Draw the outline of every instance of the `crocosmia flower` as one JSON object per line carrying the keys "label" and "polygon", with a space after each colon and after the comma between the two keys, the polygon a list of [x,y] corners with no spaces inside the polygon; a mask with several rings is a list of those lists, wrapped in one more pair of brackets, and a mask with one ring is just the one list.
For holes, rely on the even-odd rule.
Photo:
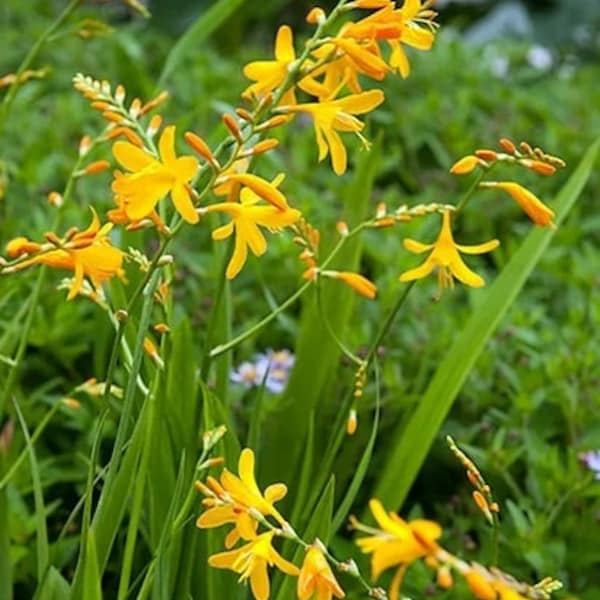
{"label": "crocosmia flower", "polygon": [[117,141],[113,146],[113,154],[121,166],[129,172],[113,180],[112,189],[119,198],[127,217],[132,221],[138,221],[152,214],[158,202],[169,193],[178,213],[189,223],[197,223],[199,218],[191,198],[189,183],[198,171],[198,160],[191,156],[177,157],[175,153],[175,126],[165,127],[159,141],[159,159],[129,142]]}
{"label": "crocosmia flower", "polygon": [[453,286],[453,277],[472,287],[482,287],[485,280],[466,266],[459,253],[472,254],[480,254],[491,251],[499,246],[499,241],[495,239],[478,245],[457,245],[452,237],[450,211],[446,210],[443,214],[442,227],[437,240],[431,244],[425,244],[408,238],[404,240],[404,247],[411,252],[419,254],[432,250],[430,254],[423,264],[418,267],[405,272],[400,277],[400,281],[407,282],[426,277],[437,267],[439,284],[441,289]]}
{"label": "crocosmia flower", "polygon": [[112,246],[108,233],[113,225],[109,223],[102,226],[94,210],[91,225],[84,231],[71,230],[64,239],[60,239],[54,234],[45,235],[52,242],[44,244],[39,244],[22,237],[12,240],[7,246],[7,252],[10,257],[25,257],[4,270],[5,273],[21,270],[33,265],[46,265],[54,268],[72,271],[74,276],[67,298],[69,301],[81,293],[85,277],[89,280],[96,291],[101,291],[101,284],[114,276],[124,277],[122,267],[124,252]]}
{"label": "crocosmia flower", "polygon": [[307,549],[303,563],[299,574],[297,590],[299,600],[330,600],[334,597],[339,599],[345,596],[344,592],[337,581],[323,553],[316,545],[312,545]]}

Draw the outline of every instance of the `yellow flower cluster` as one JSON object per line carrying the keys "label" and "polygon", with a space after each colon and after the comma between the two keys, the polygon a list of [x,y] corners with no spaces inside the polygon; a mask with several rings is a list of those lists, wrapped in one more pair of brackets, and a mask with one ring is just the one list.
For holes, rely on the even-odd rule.
{"label": "yellow flower cluster", "polygon": [[[225,525],[234,525],[224,540],[228,551],[212,555],[207,562],[213,567],[233,570],[240,575],[240,582],[249,582],[255,600],[267,600],[270,595],[269,567],[274,567],[291,576],[298,576],[297,593],[298,600],[329,600],[333,597],[344,598],[344,593],[333,574],[320,543],[316,540],[314,544],[305,544],[305,558],[300,568],[284,558],[273,546],[274,538],[278,536],[300,540],[273,504],[287,495],[287,487],[281,483],[270,485],[262,493],[257,484],[254,473],[255,464],[254,453],[248,447],[241,452],[238,467],[239,477],[224,469],[219,481],[209,476],[206,483],[196,482],[196,488],[206,496],[203,503],[207,509],[198,519],[196,523],[199,528],[210,528]],[[267,530],[259,533],[259,525],[265,526]],[[233,548],[241,540],[245,542],[240,547]],[[272,517],[277,525],[267,521],[268,517]]]}

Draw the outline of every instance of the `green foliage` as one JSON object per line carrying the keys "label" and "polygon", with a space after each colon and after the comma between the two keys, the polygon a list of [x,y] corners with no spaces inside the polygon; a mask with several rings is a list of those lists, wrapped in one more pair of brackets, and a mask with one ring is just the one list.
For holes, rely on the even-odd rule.
{"label": "green foliage", "polygon": [[[501,505],[500,565],[527,581],[551,574],[564,580],[567,597],[595,600],[600,592],[600,553],[596,539],[600,486],[579,462],[578,453],[600,447],[598,376],[600,306],[596,303],[600,236],[597,206],[600,180],[590,145],[600,129],[600,68],[588,56],[560,56],[552,72],[537,72],[527,61],[528,43],[501,40],[482,49],[465,44],[454,31],[442,31],[432,53],[410,57],[414,69],[408,81],[390,78],[383,85],[387,101],[368,126],[376,140],[369,154],[350,143],[353,171],[341,179],[317,167],[313,129],[300,119],[279,135],[281,152],[258,159],[264,173],[286,172],[285,193],[322,232],[322,249],[334,247],[334,222],[360,223],[383,200],[391,208],[405,203],[456,202],[465,184],[446,173],[454,160],[478,147],[492,147],[500,136],[529,140],[567,160],[566,171],[546,180],[527,174],[524,180],[544,199],[565,184],[553,205],[561,222],[557,231],[533,231],[511,202],[492,195],[478,195],[456,231],[462,241],[501,238],[502,248],[482,266],[491,284],[486,291],[458,290],[433,303],[433,282],[418,283],[378,350],[377,366],[358,405],[359,430],[351,439],[342,434],[356,371],[326,332],[313,290],[233,350],[212,361],[209,350],[256,323],[299,287],[301,268],[288,240],[274,238],[265,257],[250,260],[244,272],[230,285],[222,277],[230,249],[222,242],[211,243],[208,227],[186,231],[170,250],[177,258],[171,272],[177,302],[167,310],[171,331],[159,350],[167,368],[149,400],[154,366],[141,350],[147,326],[165,316],[143,299],[132,308],[120,346],[136,349],[114,370],[114,383],[125,395],[87,394],[78,387],[92,376],[104,382],[116,330],[100,309],[86,301],[65,302],[55,273],[0,276],[0,388],[11,391],[5,405],[15,431],[6,447],[0,445],[0,488],[0,597],[53,599],[72,598],[116,598],[128,528],[135,541],[129,598],[247,598],[231,573],[208,568],[205,557],[223,549],[223,531],[200,531],[193,526],[201,507],[191,483],[206,474],[197,470],[204,431],[225,423],[230,431],[214,450],[233,471],[245,439],[256,450],[260,488],[284,480],[290,491],[281,508],[307,540],[319,536],[344,557],[357,553],[344,526],[349,513],[361,514],[374,494],[405,514],[435,518],[446,527],[445,545],[483,563],[492,555],[491,535],[469,498],[470,488],[442,442],[446,432],[463,441],[492,484]],[[49,67],[47,76],[20,87],[2,132],[0,155],[0,241],[23,235],[39,238],[56,217],[44,196],[51,190],[62,189],[74,164],[81,134],[101,131],[102,121],[70,87],[77,71],[126,85],[131,95],[152,96],[159,81],[172,94],[164,118],[215,143],[225,135],[219,116],[234,107],[244,86],[240,65],[271,52],[273,34],[239,45],[254,19],[240,1],[211,3],[178,41],[159,27],[112,6],[83,5],[80,16],[108,19],[113,31],[100,38],[81,39],[75,26],[46,44],[34,68]],[[401,249],[402,236],[431,240],[430,220],[368,233],[342,250],[338,265],[364,273],[379,285],[379,302],[369,303],[332,281],[322,285],[325,316],[344,343],[362,356],[404,287],[396,278],[415,261]],[[14,70],[63,5],[41,0],[31,5],[11,0],[0,7],[0,35],[4,41],[0,75]],[[296,351],[297,364],[285,393],[245,390],[229,381],[230,368],[261,350],[286,347]],[[78,180],[72,201],[63,212],[64,229],[88,219],[88,206],[111,209],[109,174]],[[406,594],[418,599],[432,574],[417,566],[406,575]],[[142,277],[129,263],[127,286],[114,285],[111,294],[122,308]],[[155,252],[148,232],[115,233],[120,244]],[[273,597],[285,600],[293,593],[295,580],[280,578]],[[26,358],[12,385],[11,361],[22,343]],[[497,59],[509,61],[507,77],[493,74]],[[277,14],[283,2],[264,2],[265,16]],[[89,160],[111,157],[105,147],[92,150]],[[67,396],[82,402],[77,411],[61,406]],[[28,311],[37,287],[40,297],[35,312]],[[282,554],[293,557],[294,544],[285,542]],[[32,326],[25,340],[21,335],[29,314]],[[437,597],[462,597],[460,587]],[[141,504],[132,526],[136,490]],[[360,595],[347,581],[350,598]],[[372,379],[381,379],[381,398]]]}

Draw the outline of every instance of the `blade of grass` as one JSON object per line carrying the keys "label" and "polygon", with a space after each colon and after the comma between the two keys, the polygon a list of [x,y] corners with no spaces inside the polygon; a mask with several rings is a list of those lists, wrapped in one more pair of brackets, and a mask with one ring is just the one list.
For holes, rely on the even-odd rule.
{"label": "blade of grass", "polygon": [[[101,579],[95,540],[93,529],[90,529],[86,543],[86,553],[87,559],[85,563],[85,567],[83,573],[83,596],[80,597],[86,600],[102,600]],[[75,600],[75,595],[72,599]]]}
{"label": "blade of grass", "polygon": [[178,66],[192,48],[197,51],[205,41],[243,4],[244,0],[218,0],[209,9],[202,13],[180,38],[170,51],[162,70],[158,83],[158,87],[163,87],[171,74]]}
{"label": "blade of grass", "polygon": [[[374,494],[391,510],[396,510],[402,505],[448,412],[484,346],[509,308],[555,234],[555,230],[550,228],[534,228],[489,289],[484,300],[480,303],[461,332],[456,338],[446,357],[438,368],[422,399],[404,428],[398,429],[392,439],[391,450],[380,473]],[[600,146],[600,138],[588,150],[576,170],[559,193],[554,204],[557,226],[564,219],[584,188],[594,166]]]}
{"label": "blade of grass", "polygon": [[38,582],[42,582],[49,564],[49,551],[48,536],[45,513],[45,505],[43,497],[43,492],[38,464],[35,452],[26,422],[16,399],[13,397],[13,405],[22,429],[25,439],[29,454],[31,475],[33,488],[35,511],[36,533],[37,541],[36,545],[37,551],[37,576]]}

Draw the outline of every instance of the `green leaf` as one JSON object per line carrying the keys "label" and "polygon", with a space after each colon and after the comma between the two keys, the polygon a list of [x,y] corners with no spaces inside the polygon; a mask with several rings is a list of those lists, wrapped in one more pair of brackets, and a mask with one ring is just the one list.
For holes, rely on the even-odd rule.
{"label": "green leaf", "polygon": [[38,590],[34,599],[35,600],[64,600],[69,598],[71,594],[71,590],[68,582],[55,567],[51,566],[49,569],[42,585]]}
{"label": "green leaf", "polygon": [[203,43],[243,4],[244,0],[218,0],[207,10],[199,16],[196,20],[180,38],[171,50],[167,58],[159,79],[159,87],[163,86],[170,75],[179,65],[185,57],[187,53],[193,49],[197,52]]}
{"label": "green leaf", "polygon": [[83,572],[83,594],[82,598],[86,600],[102,600],[101,581],[101,577],[98,562],[94,533],[93,529],[90,529],[86,544],[86,557],[85,566]]}
{"label": "green leaf", "polygon": [[29,453],[31,473],[34,497],[37,541],[37,572],[38,582],[42,582],[49,564],[49,552],[48,535],[46,522],[45,509],[40,473],[36,456],[26,422],[16,399],[13,399],[13,404],[23,431]]}
{"label": "green leaf", "polygon": [[[12,600],[12,563],[10,553],[10,539],[8,518],[9,514],[6,489],[0,489],[0,598],[4,598],[7,600]],[[3,457],[0,455],[0,459],[3,463]],[[3,466],[0,462],[0,467]]]}
{"label": "green leaf", "polygon": [[[299,333],[296,345],[296,362],[285,392],[280,401],[279,408],[265,424],[266,437],[264,469],[267,479],[271,481],[280,480],[295,470],[300,458],[302,447],[290,445],[289,440],[305,439],[311,411],[331,409],[326,403],[338,403],[339,399],[326,393],[329,385],[338,379],[338,368],[341,352],[337,345],[323,330],[322,318],[313,295],[309,295],[303,308]],[[342,196],[345,202],[345,213],[351,226],[362,222],[366,216],[373,184],[381,159],[381,144],[379,140],[373,146],[371,151],[362,155],[356,171],[351,181],[342,189]],[[353,291],[344,288],[337,282],[323,282],[322,300],[325,315],[334,331],[342,338],[351,321],[356,295]],[[352,271],[358,268],[362,252],[361,240],[358,236],[347,244],[332,263],[331,268],[341,268]],[[327,436],[316,430],[318,442],[326,442]]]}
{"label": "green leaf", "polygon": [[[385,462],[375,489],[375,495],[391,510],[398,509],[404,501],[446,416],[480,353],[513,302],[555,234],[555,230],[550,228],[534,228],[489,289],[462,330],[457,336],[447,355],[438,368],[418,406],[404,427],[399,427],[391,438],[398,441],[391,445],[391,451]],[[579,196],[589,177],[595,162],[600,145],[600,138],[588,150],[576,170],[559,193],[553,207],[556,213],[556,221],[559,226]]]}

